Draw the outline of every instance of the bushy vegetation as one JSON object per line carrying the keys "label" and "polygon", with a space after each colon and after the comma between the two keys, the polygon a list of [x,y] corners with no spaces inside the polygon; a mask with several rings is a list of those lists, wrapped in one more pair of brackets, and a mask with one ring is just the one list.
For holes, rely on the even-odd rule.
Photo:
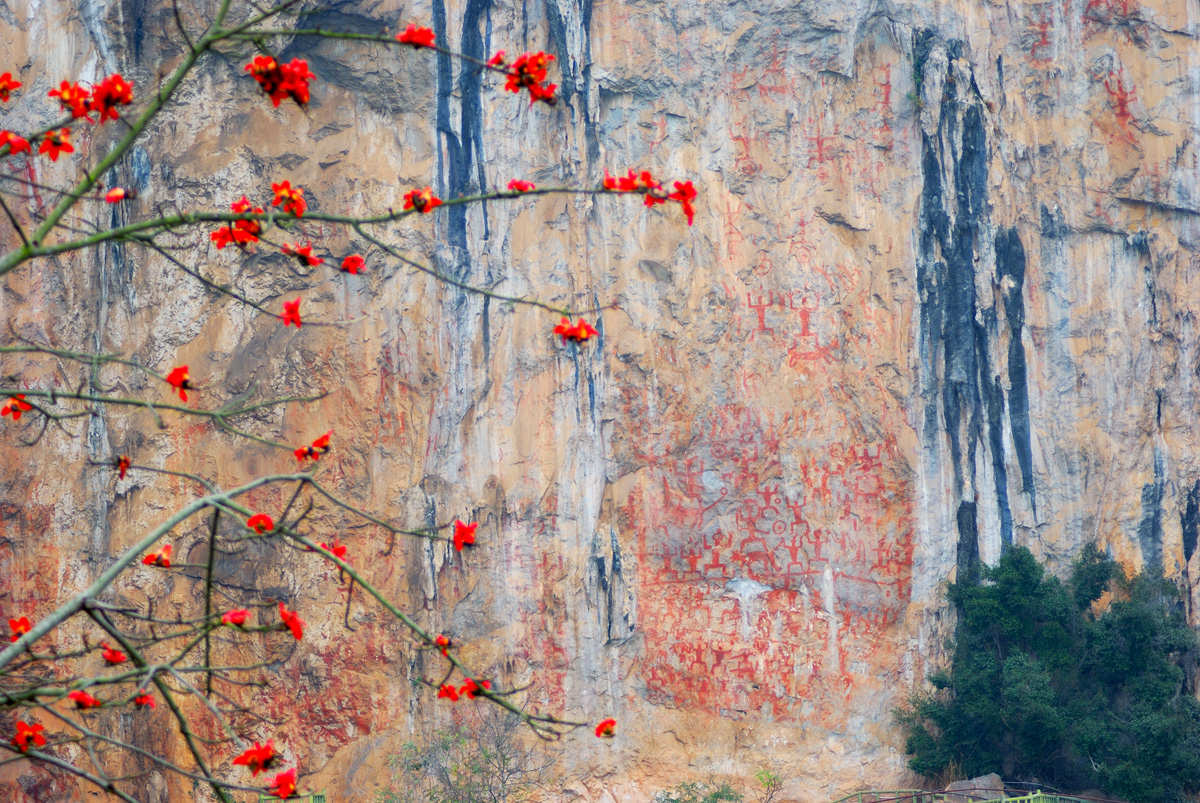
{"label": "bushy vegetation", "polygon": [[[1127,581],[1116,565],[1089,544],[1066,583],[1045,572],[1028,549],[1008,549],[996,567],[984,569],[981,582],[955,584],[949,592],[960,616],[951,668],[930,678],[935,691],[915,697],[898,716],[906,729],[910,768],[925,776],[936,776],[955,765],[967,777],[995,771],[1007,779],[1034,780],[1066,789],[1100,788],[1136,803],[1179,800],[1200,790],[1200,705],[1193,694],[1198,640],[1185,620],[1178,590],[1163,579],[1140,576]],[[1115,600],[1096,616],[1092,604],[1111,588]]]}

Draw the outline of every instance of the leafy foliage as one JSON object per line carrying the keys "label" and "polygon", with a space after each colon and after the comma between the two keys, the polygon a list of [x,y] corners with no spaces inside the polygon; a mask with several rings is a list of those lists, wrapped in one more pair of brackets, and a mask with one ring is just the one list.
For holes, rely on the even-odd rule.
{"label": "leafy foliage", "polygon": [[1097,617],[1090,608],[1120,576],[1115,564],[1090,545],[1078,559],[1067,584],[1046,573],[1026,548],[1007,550],[996,567],[985,569],[981,583],[956,583],[949,592],[960,616],[951,670],[930,677],[934,691],[914,697],[897,716],[906,730],[911,769],[931,777],[956,764],[967,777],[995,771],[1009,778],[1030,778],[1068,788],[1099,787],[1133,801],[1173,801],[1200,790],[1200,707],[1190,686],[1196,668],[1197,636],[1185,622],[1176,588],[1163,580],[1140,576],[1120,585],[1118,599]]}
{"label": "leafy foliage", "polygon": [[654,803],[719,803],[723,801],[730,801],[735,803],[742,800],[743,796],[727,784],[719,785],[691,782],[684,782],[670,789],[658,792],[653,799]]}

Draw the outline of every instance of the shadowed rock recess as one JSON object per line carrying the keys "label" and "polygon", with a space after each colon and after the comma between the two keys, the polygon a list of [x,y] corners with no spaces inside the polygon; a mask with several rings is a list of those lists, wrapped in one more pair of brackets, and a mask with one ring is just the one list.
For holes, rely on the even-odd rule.
{"label": "shadowed rock recess", "polygon": [[[305,57],[318,77],[309,108],[271,107],[241,70],[247,51],[211,59],[117,174],[140,198],[96,221],[107,226],[163,207],[218,209],[285,178],[307,188],[313,210],[363,214],[402,206],[404,191],[431,184],[442,198],[505,186],[510,179],[588,184],[633,166],[694,183],[700,193],[691,229],[674,203],[646,210],[637,198],[551,196],[446,209],[407,224],[406,246],[458,280],[580,308],[600,306],[599,337],[582,348],[553,338],[554,316],[444,287],[375,252],[363,278],[266,270],[266,257],[213,251],[199,231],[189,265],[229,279],[270,308],[302,294],[305,315],[340,327],[290,329],[210,295],[159,256],[130,244],[23,267],[1,281],[0,328],[65,347],[112,350],[161,369],[188,362],[204,403],[330,389],[318,404],[263,414],[256,429],[300,444],[331,428],[335,439],[323,476],[357,503],[414,526],[475,517],[480,544],[463,559],[445,545],[408,542],[346,531],[351,560],[436,631],[454,634],[468,663],[520,686],[542,710],[620,724],[612,742],[581,731],[537,752],[553,759],[546,800],[631,801],[686,781],[725,781],[749,795],[762,768],[783,778],[782,800],[825,801],[858,788],[913,785],[892,711],[944,660],[953,625],[945,587],[1022,544],[1059,571],[1090,541],[1125,565],[1181,579],[1194,612],[1200,493],[1200,357],[1196,307],[1200,302],[1200,7],[1180,0],[660,2],[644,0],[421,0],[417,4],[305,1],[288,20],[304,27],[395,33],[414,20],[465,54],[552,50],[560,103],[534,106],[441,54],[301,37],[276,43],[281,58]],[[0,441],[0,609],[46,610],[189,497],[188,484],[134,472],[125,481],[86,465],[128,451],[141,463],[203,473],[229,485],[294,464],[190,421],[102,414],[74,440],[50,432],[31,455],[8,433]],[[398,781],[389,758],[466,716],[412,683],[438,665],[357,594],[344,630],[345,592],[318,562],[270,551],[222,567],[238,585],[300,602],[311,632],[255,704],[287,723],[270,736],[299,759],[306,787],[358,801]],[[21,0],[0,5],[1,69],[20,73],[30,100],[66,77],[89,79],[120,69],[144,92],[180,57],[169,3],[93,0],[67,16]],[[185,573],[143,572],[118,589],[128,603],[185,608],[197,586]],[[124,737],[156,748],[170,737],[166,719],[121,721]],[[36,800],[46,777],[25,765],[0,769],[0,780]],[[191,789],[145,765],[151,800],[190,800]],[[330,227],[320,245],[338,255],[367,246]],[[42,108],[17,104],[3,127],[32,130]],[[71,168],[35,160],[39,181],[62,184]]]}

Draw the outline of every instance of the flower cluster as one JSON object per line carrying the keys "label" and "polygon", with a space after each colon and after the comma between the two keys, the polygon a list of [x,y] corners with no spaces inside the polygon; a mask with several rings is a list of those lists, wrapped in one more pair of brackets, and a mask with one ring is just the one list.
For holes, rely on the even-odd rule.
{"label": "flower cluster", "polygon": [[181,400],[186,402],[188,397],[186,391],[192,388],[187,364],[173,368],[167,376],[165,381],[176,389]]}
{"label": "flower cluster", "polygon": [[14,421],[19,420],[24,412],[27,412],[33,409],[32,405],[25,401],[25,394],[16,394],[8,399],[0,409],[0,417],[11,415]]}
{"label": "flower cluster", "polygon": [[462,551],[464,546],[475,545],[475,534],[478,524],[474,523],[466,524],[457,519],[454,523],[454,533],[452,539],[453,544],[456,551]]}
{"label": "flower cluster", "polygon": [[[133,103],[133,85],[117,72],[105,78],[90,90],[81,86],[78,82],[61,81],[59,88],[50,90],[47,96],[57,98],[62,109],[71,113],[74,118],[82,118],[92,122],[91,113],[96,112],[98,116],[94,122],[101,125],[108,119],[116,120],[120,117],[116,107]],[[8,100],[6,91],[4,99]]]}
{"label": "flower cluster", "polygon": [[434,644],[438,647],[443,656],[448,656],[448,652],[452,644],[451,639],[445,635],[439,634],[434,640]]}
{"label": "flower cluster", "polygon": [[280,248],[283,254],[294,257],[303,266],[314,266],[322,264],[322,260],[312,254],[312,246],[310,242],[301,247],[299,243],[289,244],[285,244]]}
{"label": "flower cluster", "polygon": [[249,517],[246,523],[248,528],[260,534],[274,530],[275,525],[271,517],[265,514],[258,513]]}
{"label": "flower cluster", "polygon": [[70,153],[75,151],[70,141],[70,128],[64,128],[60,130],[47,132],[38,150],[38,154],[47,154],[52,161],[56,161],[60,154],[64,152]]}
{"label": "flower cluster", "polygon": [[39,747],[46,745],[46,739],[43,734],[44,726],[38,723],[30,724],[18,719],[16,725],[16,732],[12,742],[22,753],[27,752],[30,742]]}
{"label": "flower cluster", "polygon": [[431,48],[435,47],[435,35],[431,28],[421,27],[414,24],[410,23],[404,31],[395,37],[401,44],[409,44],[415,49],[419,49],[423,47]]}
{"label": "flower cluster", "polygon": [[581,317],[576,324],[571,324],[569,318],[563,317],[553,330],[555,334],[560,335],[564,343],[569,340],[573,342],[584,342],[593,337],[598,335],[598,331]]}
{"label": "flower cluster", "polygon": [[139,708],[155,708],[156,704],[152,696],[144,690],[139,690],[138,694],[134,697],[133,703]]}
{"label": "flower cluster", "polygon": [[630,170],[626,176],[610,176],[606,169],[602,187],[606,190],[621,192],[632,192],[645,191],[645,205],[649,207],[671,201],[679,202],[689,225],[693,225],[694,215],[694,207],[692,203],[698,194],[690,180],[685,182],[674,182],[674,191],[668,191],[653,176],[650,171],[637,172]]}
{"label": "flower cluster", "polygon": [[74,702],[77,708],[82,709],[100,707],[101,703],[98,699],[86,692],[81,690],[74,690],[68,693],[67,697]]}
{"label": "flower cluster", "polygon": [[491,67],[506,71],[507,78],[505,89],[518,94],[523,88],[529,91],[531,105],[538,100],[552,106],[556,103],[555,91],[558,85],[546,82],[549,63],[555,59],[554,55],[543,52],[526,52],[515,59],[511,64],[506,61],[505,51],[500,50],[486,64]]}
{"label": "flower cluster", "polygon": [[279,602],[279,611],[281,619],[281,629],[285,629],[289,630],[297,641],[302,640],[304,621],[301,619],[296,611],[289,610],[284,603]]}
{"label": "flower cluster", "polygon": [[453,703],[463,697],[474,699],[482,694],[486,690],[491,690],[491,683],[486,680],[477,682],[473,679],[466,678],[464,684],[457,688],[451,684],[441,684],[438,693],[438,698],[450,699]]}
{"label": "flower cluster", "polygon": [[306,459],[317,461],[321,455],[326,454],[330,448],[330,441],[332,429],[316,439],[309,445],[300,447],[294,450],[294,455],[302,465]]}
{"label": "flower cluster", "polygon": [[307,61],[296,58],[284,65],[279,65],[273,57],[259,55],[243,67],[258,83],[262,89],[270,98],[274,106],[278,107],[283,100],[290,97],[302,107],[309,102],[309,81],[317,77],[309,71]]}
{"label": "flower cluster", "polygon": [[31,623],[27,616],[22,616],[18,618],[9,618],[9,625],[12,632],[10,641],[16,642],[21,636],[30,631],[31,627]]}
{"label": "flower cluster", "polygon": [[141,562],[146,565],[168,568],[171,566],[171,560],[172,546],[168,544],[163,546],[159,552],[152,552],[145,555]]}
{"label": "flower cluster", "polygon": [[441,200],[432,194],[431,186],[420,189],[413,189],[404,195],[404,210],[413,209],[420,213],[428,213],[438,206],[442,204]]}
{"label": "flower cluster", "polygon": [[273,741],[269,740],[266,744],[260,744],[256,741],[253,745],[231,761],[235,765],[244,765],[252,772],[252,776],[256,776],[260,772],[269,768],[275,760],[279,758],[279,753],[274,750]]}
{"label": "flower cluster", "polygon": [[[258,236],[262,231],[261,223],[257,220],[243,219],[233,221],[229,224],[211,233],[210,237],[216,245],[219,251],[231,243],[243,248],[247,245],[258,241]],[[232,203],[230,207],[235,214],[244,214],[248,212],[259,215],[264,214],[264,209],[260,207],[253,207],[244,194],[239,200]]]}
{"label": "flower cluster", "polygon": [[275,196],[272,202],[272,206],[282,206],[283,211],[299,217],[303,216],[307,206],[303,197],[304,191],[301,187],[292,187],[289,180],[278,183],[272,183],[272,190]]}

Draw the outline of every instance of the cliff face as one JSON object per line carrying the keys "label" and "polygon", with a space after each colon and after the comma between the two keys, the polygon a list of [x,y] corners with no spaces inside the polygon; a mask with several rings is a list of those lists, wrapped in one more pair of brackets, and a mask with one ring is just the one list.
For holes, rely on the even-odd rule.
{"label": "cliff face", "polygon": [[[210,61],[114,180],[142,191],[126,211],[91,210],[100,226],[174,207],[217,209],[284,178],[310,189],[313,209],[359,213],[400,207],[405,190],[432,183],[443,198],[501,186],[516,176],[551,185],[639,167],[694,182],[701,193],[694,228],[685,227],[675,207],[646,210],[632,199],[553,196],[444,211],[395,233],[396,241],[463,282],[582,308],[601,307],[599,339],[583,348],[555,343],[548,315],[436,284],[335,228],[310,233],[331,251],[368,254],[365,279],[288,271],[266,257],[213,252],[198,230],[178,258],[274,308],[300,294],[306,316],[340,325],[294,331],[212,296],[158,254],[129,245],[21,269],[6,278],[0,307],[7,329],[63,347],[120,351],[158,369],[189,362],[205,403],[328,389],[322,402],[255,420],[255,430],[299,443],[333,427],[336,444],[322,475],[361,505],[413,526],[474,515],[481,545],[464,560],[443,544],[396,543],[371,530],[345,531],[352,559],[432,627],[464,641],[468,663],[495,671],[549,711],[621,723],[612,744],[577,735],[555,754],[555,777],[582,800],[638,800],[681,780],[779,773],[789,799],[818,801],[855,788],[909,783],[892,711],[944,656],[946,583],[1021,543],[1059,567],[1092,540],[1128,565],[1182,578],[1194,600],[1200,491],[1195,300],[1200,297],[1200,199],[1196,198],[1200,11],[1176,0],[707,3],[434,1],[432,5],[309,3],[290,19],[301,26],[379,32],[430,19],[440,41],[474,56],[541,48],[558,54],[562,102],[535,109],[441,56],[308,38],[278,42],[281,58],[305,57],[318,77],[309,109],[271,108],[240,72],[245,52]],[[0,554],[3,606],[44,612],[194,491],[185,481],[135,473],[122,481],[85,463],[118,454],[234,484],[290,461],[184,420],[104,413],[70,438],[51,432],[30,452],[5,435]],[[377,610],[355,599],[344,625],[345,598],[327,568],[258,546],[226,567],[241,586],[302,603],[313,630],[257,704],[288,722],[274,733],[332,800],[355,799],[387,778],[386,758],[456,716],[409,682],[432,667]],[[180,57],[169,6],[87,2],[65,17],[35,3],[0,8],[7,62],[35,99],[60,80],[123,70],[145,91]],[[30,385],[135,382],[129,393],[158,393],[141,379],[5,357],[4,373]],[[183,606],[196,581],[142,570],[118,589],[125,600]],[[61,184],[70,168],[36,162],[22,175]],[[33,102],[10,113],[9,129],[45,122]],[[344,522],[327,510],[313,521],[322,537]],[[154,774],[148,788],[168,800],[169,783]],[[169,729],[158,720],[143,726],[150,741]],[[180,545],[202,544],[202,525]]]}

